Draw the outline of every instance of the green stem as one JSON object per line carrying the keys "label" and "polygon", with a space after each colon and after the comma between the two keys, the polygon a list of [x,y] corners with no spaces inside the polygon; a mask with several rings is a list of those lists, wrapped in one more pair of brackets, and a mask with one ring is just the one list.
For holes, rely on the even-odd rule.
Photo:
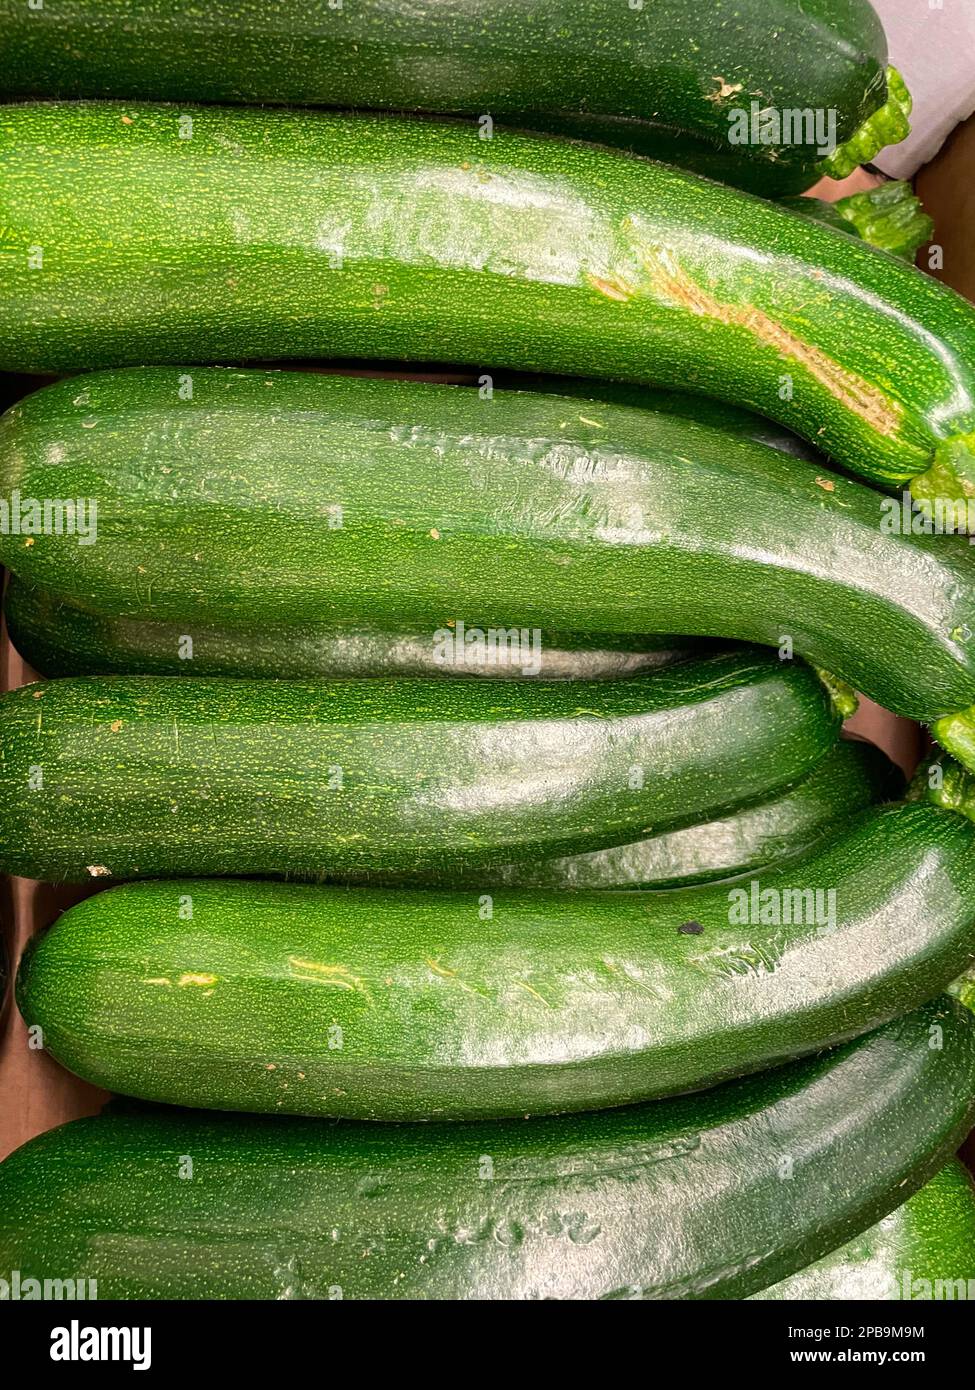
{"label": "green stem", "polygon": [[940,718],[932,723],[932,733],[942,748],[963,766],[957,769],[946,763],[943,768],[943,786],[932,788],[929,794],[930,800],[975,819],[975,757],[975,705],[966,710]]}
{"label": "green stem", "polygon": [[937,510],[956,512],[960,524],[954,529],[964,531],[972,529],[966,524],[969,501],[975,504],[975,430],[943,440],[934,453],[934,461],[927,471],[918,475],[911,481],[910,490],[920,509],[927,515],[937,519]]}
{"label": "green stem", "polygon": [[887,101],[866,120],[852,136],[818,164],[818,171],[823,175],[838,179],[846,177],[861,165],[872,161],[884,147],[901,142],[910,132],[909,116],[913,105],[910,94],[899,72],[894,67],[887,67]]}
{"label": "green stem", "polygon": [[856,236],[874,247],[913,263],[920,246],[931,239],[934,225],[907,181],[891,180],[871,189],[830,202],[806,196],[780,199],[782,205],[828,227]]}

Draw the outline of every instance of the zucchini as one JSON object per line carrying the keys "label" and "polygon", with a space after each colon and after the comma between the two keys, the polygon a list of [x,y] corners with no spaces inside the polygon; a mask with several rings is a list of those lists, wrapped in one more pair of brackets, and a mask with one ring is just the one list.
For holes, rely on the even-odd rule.
{"label": "zucchini", "polygon": [[[887,48],[882,26],[868,0],[711,0],[705,21],[697,0],[663,0],[626,10],[613,0],[532,0],[461,0],[418,7],[412,0],[358,0],[348,7],[321,0],[289,6],[287,16],[241,0],[210,0],[205,12],[180,0],[141,0],[134,23],[130,0],[59,0],[56,9],[0,0],[0,44],[5,56],[2,91],[20,96],[105,97],[329,106],[461,114],[562,131],[644,152],[762,192],[803,190],[844,159],[860,164],[906,134],[909,103],[899,78],[885,79]],[[758,138],[736,143],[735,111],[751,112],[753,104],[766,114]],[[833,139],[814,138],[812,120],[833,110]],[[782,122],[787,111],[810,121],[787,130]],[[845,146],[824,163],[820,147],[835,142]]]}
{"label": "zucchini", "polygon": [[[867,742],[843,739],[801,784],[770,801],[624,845],[563,858],[513,864],[490,871],[493,885],[566,889],[663,888],[730,878],[801,854],[871,804],[895,799],[903,789],[903,777],[882,751]],[[484,885],[484,871],[448,872],[433,870],[423,874],[401,875],[397,881],[406,884],[420,881],[454,887]],[[363,874],[356,882],[391,882],[389,876]]]}
{"label": "zucchini", "polygon": [[975,1196],[970,1175],[960,1162],[952,1161],[911,1198],[878,1223],[831,1254],[784,1280],[751,1296],[755,1300],[839,1300],[970,1299],[975,1291]]}
{"label": "zucchini", "polygon": [[[639,408],[661,415],[671,416],[720,429],[728,434],[775,448],[798,457],[823,462],[822,457],[807,441],[765,417],[710,397],[637,385],[632,383],[585,378],[532,376],[500,373],[496,384],[506,389],[538,391],[542,394],[564,396]],[[796,201],[811,201],[805,198]]]}
{"label": "zucchini", "polygon": [[975,1012],[975,969],[971,969],[961,976],[948,987],[948,991],[952,994],[966,1007]]}
{"label": "zucchini", "polygon": [[[433,642],[430,631],[389,631],[356,627],[274,625],[250,630],[193,624],[191,635],[184,624],[137,618],[115,618],[87,612],[11,576],[3,604],[10,640],[33,669],[47,677],[102,674],[217,675],[266,678],[436,676],[514,679],[615,679],[658,669],[689,658],[701,646],[690,639],[648,638],[629,650],[625,640],[540,633],[536,652],[526,665],[520,641],[488,644],[487,629],[453,626],[451,646]],[[452,651],[459,659],[446,666],[440,658]]]}
{"label": "zucchini", "polygon": [[975,960],[975,828],[963,818],[921,804],[866,811],[838,838],[788,866],[747,881],[641,894],[392,890],[200,879],[126,884],[71,908],[25,957],[18,976],[17,1000],[28,1026],[42,1028],[47,1051],[83,1080],[141,1099],[218,1109],[383,1120],[466,1119],[600,1109],[686,1092],[774,1065],[865,1032],[933,997]]}
{"label": "zucchini", "polygon": [[53,102],[0,108],[1,214],[7,252],[0,263],[0,369],[66,371],[119,364],[338,356],[451,361],[478,366],[627,379],[711,394],[776,418],[853,471],[891,487],[975,468],[975,307],[927,275],[785,209],[676,169],[594,146],[503,132],[484,142],[473,125],[313,112]]}
{"label": "zucchini", "polygon": [[831,202],[804,196],[783,200],[783,204],[795,212],[811,217],[827,226],[858,236],[873,246],[913,263],[920,247],[931,239],[935,226],[907,181],[890,180],[878,186]]}
{"label": "zucchini", "polygon": [[0,696],[0,863],[5,871],[42,879],[76,881],[108,876],[347,873],[386,868],[398,872],[435,863],[480,864],[600,847],[770,795],[804,777],[834,745],[841,713],[812,670],[757,652],[734,651],[620,681],[496,683],[414,679],[314,682],[135,676],[80,677],[30,685]]}
{"label": "zucchini", "polygon": [[192,636],[195,623],[257,630],[306,622],[436,631],[455,618],[487,628],[499,615],[519,628],[621,635],[674,632],[752,640],[794,650],[898,714],[928,722],[975,704],[975,556],[962,537],[891,535],[876,491],[757,443],[665,414],[531,393],[496,392],[490,401],[457,386],[294,373],[193,369],[193,400],[179,400],[181,372],[156,368],[104,373],[43,389],[7,413],[0,424],[0,497],[97,499],[97,545],[76,534],[0,534],[0,556],[18,576],[94,613],[174,622]]}
{"label": "zucchini", "polygon": [[945,998],[839,1050],[700,1095],[592,1115],[465,1125],[395,1126],[164,1112],[121,1113],[76,1121],[32,1140],[0,1164],[0,1268],[40,1279],[56,1272],[97,1281],[99,1298],[302,1299],[742,1298],[795,1272],[884,1216],[944,1167],[975,1114],[975,1018]]}

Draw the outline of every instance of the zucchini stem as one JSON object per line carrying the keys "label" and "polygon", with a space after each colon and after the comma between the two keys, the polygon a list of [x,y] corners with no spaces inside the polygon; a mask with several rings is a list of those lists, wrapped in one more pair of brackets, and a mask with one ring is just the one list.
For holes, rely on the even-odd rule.
{"label": "zucchini stem", "polygon": [[[920,509],[928,516],[935,516],[937,507],[950,507],[956,503],[975,503],[975,430],[943,440],[935,450],[933,462],[927,471],[916,476],[911,480],[910,491]],[[959,529],[971,529],[963,524]]]}
{"label": "zucchini stem", "polygon": [[912,108],[912,99],[903,78],[896,68],[889,66],[887,70],[887,101],[867,119],[854,134],[817,165],[818,173],[836,179],[845,178],[860,166],[873,160],[884,147],[901,142],[911,131],[909,118]]}

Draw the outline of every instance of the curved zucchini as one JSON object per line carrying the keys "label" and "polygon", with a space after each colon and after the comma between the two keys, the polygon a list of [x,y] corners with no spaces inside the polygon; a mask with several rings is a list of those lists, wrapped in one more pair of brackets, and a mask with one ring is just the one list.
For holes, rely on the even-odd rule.
{"label": "curved zucchini", "polygon": [[[507,865],[490,871],[491,883],[508,887],[543,887],[553,889],[612,889],[667,888],[728,878],[800,855],[869,805],[895,799],[903,789],[903,777],[882,751],[867,742],[843,739],[802,783],[773,800],[628,844],[563,858]],[[401,875],[397,881],[406,884],[422,881],[451,887],[486,885],[484,872],[465,873],[434,871]],[[390,883],[389,877],[368,873],[355,881]]]}
{"label": "curved zucchini", "polygon": [[612,844],[663,825],[686,823],[784,788],[803,778],[833,747],[841,715],[813,671],[757,652],[736,651],[619,681],[495,683],[413,679],[317,682],[105,676],[37,683],[0,695],[0,861],[5,871],[54,880],[189,874],[317,875],[387,868],[398,871],[435,863],[485,864]]}
{"label": "curved zucchini", "polygon": [[194,369],[192,400],[178,400],[182,373],[158,368],[103,374],[43,389],[0,421],[0,497],[97,499],[97,544],[77,534],[0,534],[0,555],[20,577],[92,612],[179,623],[192,636],[196,624],[260,629],[306,622],[436,631],[455,619],[486,624],[498,615],[521,628],[625,635],[672,632],[753,640],[798,652],[898,714],[929,722],[975,704],[975,555],[961,537],[892,535],[887,511],[901,503],[774,449],[666,414],[526,392],[496,392],[490,401],[456,386],[293,373]]}
{"label": "curved zucchini", "polygon": [[912,1197],[878,1223],[831,1254],[784,1280],[751,1296],[755,1300],[854,1300],[969,1299],[975,1289],[975,1194],[969,1174],[962,1164],[954,1160]]}
{"label": "curved zucchini", "polygon": [[931,239],[935,225],[907,181],[893,180],[833,202],[802,196],[781,201],[793,211],[811,217],[827,226],[858,236],[873,246],[913,263],[920,247]]}
{"label": "curved zucchini", "polygon": [[142,1099],[208,1108],[380,1120],[469,1119],[598,1109],[687,1092],[784,1062],[867,1031],[933,997],[975,959],[975,826],[934,806],[900,806],[865,812],[841,836],[801,860],[748,881],[644,894],[378,890],[200,879],[138,883],[97,895],[69,910],[25,956],[18,977],[17,999],[28,1026],[42,1028],[46,1050],[84,1080]]}
{"label": "curved zucchini", "polygon": [[[185,632],[186,624],[92,614],[11,576],[3,604],[10,640],[32,668],[47,677],[102,674],[213,675],[266,678],[364,678],[394,676],[503,679],[582,680],[614,679],[656,670],[691,657],[701,647],[691,639],[647,638],[629,650],[625,639],[540,633],[527,658],[521,645],[507,639],[514,629],[502,624],[505,642],[488,645],[486,628],[452,628],[453,646],[433,642],[430,631],[387,631],[377,629],[277,625],[251,630],[192,624],[193,634]],[[452,651],[459,658],[446,665],[441,658]]]}
{"label": "curved zucchini", "polygon": [[501,374],[497,384],[509,390],[529,391],[633,407],[719,429],[738,438],[769,446],[797,457],[822,462],[822,455],[805,440],[767,418],[719,400],[686,392],[672,391],[629,383],[588,378],[534,376],[523,374]]}
{"label": "curved zucchini", "polygon": [[99,1298],[470,1299],[741,1298],[791,1274],[877,1221],[936,1174],[950,1157],[975,1113],[975,1019],[945,998],[836,1051],[699,1095],[592,1115],[468,1125],[397,1126],[156,1112],[115,1114],[75,1122],[34,1139],[0,1165],[0,1267],[40,1278],[55,1270],[97,1280]]}
{"label": "curved zucchini", "polygon": [[[831,170],[844,157],[861,164],[907,132],[902,83],[885,81],[886,41],[881,23],[867,0],[713,0],[704,22],[698,0],[661,0],[628,9],[611,0],[532,0],[457,0],[419,7],[410,0],[360,0],[346,8],[329,0],[306,0],[283,15],[249,0],[210,0],[205,13],[181,0],[140,0],[137,23],[132,21],[131,0],[60,0],[56,10],[0,0],[0,42],[5,59],[1,90],[21,96],[103,97],[306,105],[466,114],[561,131],[654,155],[767,194],[807,188],[820,175],[823,139],[843,146],[825,166]],[[737,141],[736,111],[750,115],[753,105],[765,113],[759,138]],[[775,113],[793,112],[810,122],[791,129],[771,123]],[[814,130],[815,112],[832,112],[836,130]]]}
{"label": "curved zucchini", "polygon": [[595,146],[500,132],[485,142],[473,125],[285,111],[54,102],[9,106],[0,110],[1,214],[7,248],[0,272],[0,368],[63,371],[118,364],[339,356],[451,361],[473,365],[627,379],[701,391],[776,418],[855,472],[890,486],[933,472],[920,488],[975,473],[975,308],[932,278],[803,217],[689,173]]}

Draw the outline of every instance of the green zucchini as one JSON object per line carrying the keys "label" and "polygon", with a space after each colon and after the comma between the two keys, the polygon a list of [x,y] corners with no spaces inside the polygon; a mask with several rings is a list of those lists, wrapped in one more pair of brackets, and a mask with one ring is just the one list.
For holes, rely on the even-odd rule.
{"label": "green zucchini", "polygon": [[812,670],[755,651],[734,651],[620,681],[504,683],[413,679],[313,682],[134,676],[78,677],[26,686],[0,696],[0,864],[6,871],[51,880],[195,874],[337,874],[384,868],[399,871],[435,863],[484,864],[599,847],[763,798],[802,779],[834,745],[841,713]]}
{"label": "green zucchini", "polygon": [[[520,642],[509,641],[513,629],[503,626],[504,641],[488,643],[489,627],[445,627],[444,636],[452,632],[453,643],[434,643],[430,631],[387,631],[377,629],[277,625],[251,630],[193,624],[189,634],[184,624],[137,618],[114,618],[87,612],[11,576],[3,603],[8,632],[16,649],[35,670],[47,677],[102,674],[219,675],[266,678],[436,676],[514,679],[614,679],[658,669],[689,658],[701,646],[690,639],[648,638],[630,650],[625,640],[542,633],[527,662]],[[446,665],[441,658],[452,653],[459,658]]]}
{"label": "green zucchini", "polygon": [[537,391],[549,395],[564,396],[633,407],[717,428],[728,434],[775,448],[798,457],[823,462],[822,455],[805,440],[767,418],[716,399],[689,393],[642,386],[631,383],[587,378],[533,376],[525,374],[498,373],[497,384],[505,389]]}
{"label": "green zucchini", "polygon": [[41,1028],[48,1052],[83,1080],[141,1099],[218,1109],[378,1120],[473,1119],[606,1108],[699,1089],[789,1060],[865,1032],[933,997],[975,960],[975,828],[964,819],[927,805],[897,806],[865,812],[840,836],[799,861],[747,881],[641,894],[402,890],[199,879],[130,884],[99,894],[70,909],[25,956],[18,977],[17,999],[28,1026]]}
{"label": "green zucchini", "polygon": [[[632,843],[568,857],[507,865],[490,871],[494,885],[566,889],[663,888],[728,878],[800,855],[872,803],[894,800],[903,790],[903,777],[883,752],[865,741],[842,740],[801,784],[770,801]],[[454,887],[484,884],[485,871],[453,872],[434,869],[423,874],[402,874],[397,881],[406,884],[420,881]],[[392,882],[389,877],[373,873],[356,878],[356,882]]]}
{"label": "green zucchini", "polygon": [[700,1095],[592,1115],[465,1125],[398,1126],[158,1112],[113,1114],[75,1122],[34,1139],[0,1164],[0,1268],[38,1279],[57,1274],[97,1280],[99,1298],[308,1299],[742,1298],[798,1270],[881,1218],[943,1168],[975,1114],[975,1018],[943,997],[924,1009],[838,1050]]}
{"label": "green zucchini", "polygon": [[975,1193],[970,1175],[960,1162],[953,1161],[912,1197],[877,1224],[832,1253],[785,1280],[750,1296],[757,1300],[890,1300],[971,1299],[975,1294]]}
{"label": "green zucchini", "polygon": [[502,132],[484,142],[473,125],[309,112],[50,102],[0,108],[1,216],[7,250],[0,263],[0,369],[65,371],[118,364],[339,356],[451,361],[478,366],[626,379],[712,394],[778,419],[853,471],[890,486],[975,470],[975,307],[930,277],[811,220],[689,173],[596,146]]}
{"label": "green zucchini", "polygon": [[975,969],[971,969],[961,976],[948,987],[948,991],[952,994],[966,1007],[975,1012]]}
{"label": "green zucchini", "polygon": [[782,200],[792,211],[809,216],[825,225],[858,236],[873,246],[913,262],[920,247],[931,239],[935,225],[908,182],[893,180],[832,202],[803,196]]}
{"label": "green zucchini", "polygon": [[[463,114],[560,131],[654,155],[767,194],[806,188],[844,159],[860,165],[906,134],[909,101],[898,77],[885,82],[886,42],[881,23],[866,0],[710,0],[705,21],[698,0],[664,0],[624,8],[612,0],[532,0],[458,0],[419,7],[410,0],[359,0],[348,6],[320,0],[289,6],[286,17],[253,0],[209,0],[205,12],[180,0],[141,0],[134,23],[130,0],[62,0],[53,8],[0,0],[0,44],[5,58],[0,90],[18,96],[105,97],[307,105]],[[751,115],[753,105],[765,114],[759,131],[740,142],[737,111]],[[813,129],[832,110],[835,131]],[[822,152],[837,142],[844,146],[824,161]],[[785,112],[802,118],[787,129]]]}
{"label": "green zucchini", "polygon": [[0,498],[97,500],[97,544],[78,534],[0,534],[0,556],[19,577],[93,613],[174,622],[192,636],[196,623],[259,630],[307,622],[436,632],[455,619],[486,627],[500,617],[519,628],[612,634],[681,633],[758,641],[801,654],[898,714],[928,722],[975,705],[975,555],[962,537],[892,534],[883,508],[900,502],[758,443],[666,414],[526,392],[496,391],[489,401],[457,386],[296,373],[193,369],[192,400],[179,400],[181,373],[159,368],[104,373],[43,389],[0,420]]}

